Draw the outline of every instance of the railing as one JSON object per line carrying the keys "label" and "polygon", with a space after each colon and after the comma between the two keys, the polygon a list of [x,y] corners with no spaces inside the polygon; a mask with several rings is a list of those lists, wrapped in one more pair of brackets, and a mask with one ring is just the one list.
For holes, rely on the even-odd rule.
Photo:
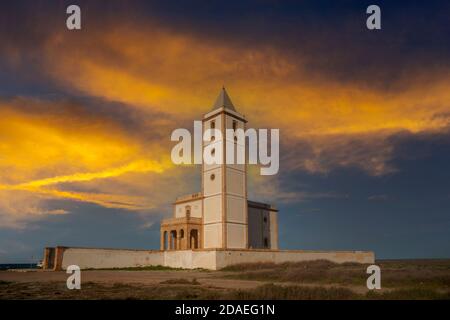
{"label": "railing", "polygon": [[202,222],[202,220],[201,218],[191,217],[180,217],[178,218],[170,218],[164,219],[161,221],[161,225],[165,225],[181,223],[194,223],[198,224]]}

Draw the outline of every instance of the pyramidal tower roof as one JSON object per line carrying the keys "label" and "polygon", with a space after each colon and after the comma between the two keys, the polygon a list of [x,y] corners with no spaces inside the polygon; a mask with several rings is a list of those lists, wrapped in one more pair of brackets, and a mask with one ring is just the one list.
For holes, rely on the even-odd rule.
{"label": "pyramidal tower roof", "polygon": [[222,107],[229,109],[233,111],[237,111],[236,110],[230,98],[225,89],[223,86],[217,98],[211,111],[218,109]]}

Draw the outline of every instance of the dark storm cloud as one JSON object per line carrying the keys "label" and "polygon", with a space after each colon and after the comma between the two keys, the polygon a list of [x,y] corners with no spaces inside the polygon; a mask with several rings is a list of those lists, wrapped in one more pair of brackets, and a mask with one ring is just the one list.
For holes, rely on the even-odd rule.
{"label": "dark storm cloud", "polygon": [[[331,77],[341,81],[360,82],[385,88],[397,88],[396,80],[412,77],[419,73],[426,77],[430,74],[446,74],[449,70],[450,45],[448,38],[450,27],[448,16],[450,5],[447,1],[427,1],[426,7],[422,1],[377,1],[382,11],[382,31],[369,31],[365,26],[367,15],[364,11],[373,1],[241,1],[237,2],[215,1],[188,1],[108,1],[107,5],[101,2],[77,1],[82,8],[84,32],[109,32],[111,26],[119,24],[143,24],[160,25],[167,29],[226,44],[230,46],[271,47],[283,52],[290,60],[304,65],[311,78]],[[39,1],[35,2],[18,1],[13,3],[4,4],[1,15],[3,46],[13,43],[29,50],[41,45],[47,33],[65,27],[65,9],[72,1]]]}
{"label": "dark storm cloud", "polygon": [[365,26],[367,15],[364,10],[374,1],[320,1],[242,1],[236,2],[212,1],[207,4],[187,2],[158,2],[147,4],[148,10],[144,10],[151,18],[155,18],[169,27],[230,44],[235,43],[241,46],[270,46],[281,50],[294,61],[298,59],[308,66],[307,70],[312,78],[319,76],[333,77],[342,81],[364,81],[371,84],[389,88],[396,79],[412,75],[425,65],[430,73],[448,72],[449,66],[450,45],[448,38],[450,27],[448,16],[450,5],[447,1],[427,1],[425,7],[423,1],[377,1],[382,11],[382,30],[373,32],[368,30]]}

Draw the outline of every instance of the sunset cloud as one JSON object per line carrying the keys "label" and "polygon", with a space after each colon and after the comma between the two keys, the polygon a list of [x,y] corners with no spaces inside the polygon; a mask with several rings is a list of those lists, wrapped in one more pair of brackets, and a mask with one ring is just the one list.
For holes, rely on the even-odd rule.
{"label": "sunset cloud", "polygon": [[[151,210],[169,202],[174,192],[184,191],[166,182],[185,180],[191,191],[193,178],[173,167],[170,158],[170,132],[181,126],[188,126],[209,110],[220,87],[226,85],[238,111],[248,116],[250,126],[280,129],[282,146],[280,164],[284,172],[298,171],[321,175],[340,167],[357,168],[372,176],[382,176],[398,170],[390,161],[396,151],[390,137],[403,132],[414,134],[448,131],[450,116],[450,78],[444,65],[441,70],[431,67],[406,69],[385,85],[369,84],[373,74],[379,80],[383,67],[374,74],[367,73],[364,81],[343,81],[324,67],[312,73],[310,64],[322,59],[351,60],[350,53],[342,52],[336,57],[328,52],[318,52],[316,57],[310,51],[323,45],[318,39],[303,48],[289,50],[290,40],[269,42],[255,36],[251,45],[238,37],[224,41],[220,38],[165,24],[156,18],[148,21],[125,19],[123,23],[92,26],[78,33],[42,26],[35,32],[35,46],[28,48],[26,37],[15,39],[8,35],[0,52],[8,69],[21,74],[30,60],[35,73],[28,75],[27,81],[48,82],[65,99],[16,94],[0,99],[0,189],[3,215],[19,216],[6,199],[13,193],[21,194],[21,201],[31,205],[21,211],[20,217],[59,212],[46,209],[46,201],[57,199],[93,203],[103,207],[139,211]],[[310,197],[326,197],[334,194],[284,190],[275,182],[259,190],[260,195],[269,194],[287,202]],[[124,125],[126,116],[133,121]],[[321,33],[315,39],[329,36]],[[348,66],[350,74],[355,68]]]}
{"label": "sunset cloud", "polygon": [[[173,166],[168,156],[161,150],[165,148],[154,140],[136,139],[117,123],[110,119],[90,116],[89,118],[82,117],[82,111],[68,101],[19,98],[0,102],[1,113],[0,126],[0,196],[1,215],[9,215],[8,224],[13,221],[60,212],[48,210],[46,203],[52,199],[62,199],[92,203],[109,208],[122,208],[127,210],[140,211],[153,208],[155,204],[142,196],[128,194],[123,190],[96,191],[84,190],[79,185],[73,191],[70,186],[76,183],[80,184],[109,179],[117,179],[128,174],[146,174],[150,173],[161,174]],[[15,200],[14,194],[20,194],[20,200]]]}

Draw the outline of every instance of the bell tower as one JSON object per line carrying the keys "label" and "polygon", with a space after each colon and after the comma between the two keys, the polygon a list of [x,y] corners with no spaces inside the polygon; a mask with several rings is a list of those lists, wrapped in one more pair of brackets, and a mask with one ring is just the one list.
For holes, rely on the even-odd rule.
{"label": "bell tower", "polygon": [[211,111],[203,116],[203,133],[208,129],[215,129],[221,131],[221,136],[212,136],[210,141],[204,141],[202,151],[221,157],[222,161],[216,164],[208,164],[204,161],[202,167],[203,219],[203,240],[204,248],[236,248],[243,249],[248,248],[248,225],[246,164],[226,164],[227,150],[234,148],[235,159],[238,150],[245,153],[245,146],[234,136],[226,136],[226,129],[241,129],[245,131],[246,121],[245,117],[237,112],[226,91],[223,87]]}

